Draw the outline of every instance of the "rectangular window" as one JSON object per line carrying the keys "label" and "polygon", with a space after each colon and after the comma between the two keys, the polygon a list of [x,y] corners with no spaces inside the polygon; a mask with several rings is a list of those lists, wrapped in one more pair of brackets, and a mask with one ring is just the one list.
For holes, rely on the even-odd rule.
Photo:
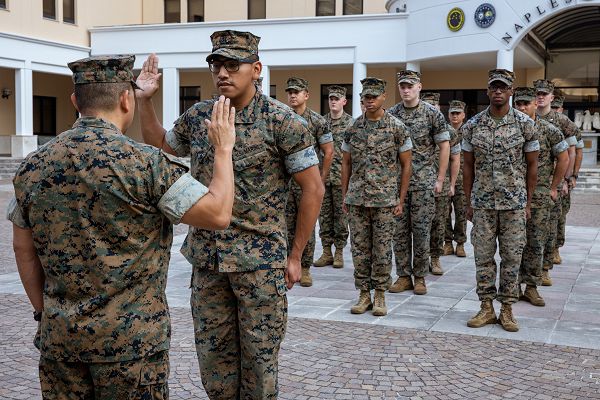
{"label": "rectangular window", "polygon": [[[328,84],[321,84],[321,114],[323,115],[327,114],[330,110],[328,101],[329,97],[329,86],[333,85],[334,83]],[[352,116],[352,84],[341,84],[335,83],[337,85],[341,86],[346,88],[347,92],[346,96],[347,102],[344,107],[344,111]]]}
{"label": "rectangular window", "polygon": [[316,3],[316,16],[334,16],[335,14],[335,0],[317,0]]}
{"label": "rectangular window", "polygon": [[204,22],[204,0],[188,0],[188,22]]}
{"label": "rectangular window", "polygon": [[266,19],[266,0],[248,0],[248,19]]}
{"label": "rectangular window", "polygon": [[349,15],[362,14],[363,12],[363,0],[343,0],[343,14],[345,15]]}
{"label": "rectangular window", "polygon": [[43,17],[47,19],[51,19],[55,20],[57,19],[56,14],[56,0],[43,0]]}
{"label": "rectangular window", "polygon": [[7,0],[0,0],[0,9],[5,9],[6,11],[7,7]]}
{"label": "rectangular window", "polygon": [[180,89],[180,112],[184,112],[190,108],[196,103],[200,101],[201,97],[201,90],[200,86],[181,86]]}
{"label": "rectangular window", "polygon": [[270,92],[269,96],[274,99],[276,99],[276,85],[270,85]]}
{"label": "rectangular window", "polygon": [[180,0],[164,0],[164,23],[177,23],[181,22],[180,13]]}
{"label": "rectangular window", "polygon": [[35,135],[47,135],[56,136],[56,97],[37,96],[33,96],[33,130]]}
{"label": "rectangular window", "polygon": [[63,0],[63,22],[74,24],[75,24],[75,0]]}

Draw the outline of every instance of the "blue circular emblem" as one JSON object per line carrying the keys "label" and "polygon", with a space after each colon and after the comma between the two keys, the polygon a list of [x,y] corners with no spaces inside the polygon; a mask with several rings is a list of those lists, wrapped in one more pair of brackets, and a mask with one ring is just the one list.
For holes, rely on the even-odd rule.
{"label": "blue circular emblem", "polygon": [[478,26],[482,28],[487,28],[491,26],[495,21],[496,13],[495,9],[492,5],[488,3],[484,3],[479,6],[476,10],[474,16],[475,21]]}

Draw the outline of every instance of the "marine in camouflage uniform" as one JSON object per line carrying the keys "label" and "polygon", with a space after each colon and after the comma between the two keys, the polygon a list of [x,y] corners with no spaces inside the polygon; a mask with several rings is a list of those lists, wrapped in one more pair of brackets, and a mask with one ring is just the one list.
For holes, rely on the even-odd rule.
{"label": "marine in camouflage uniform", "polygon": [[[535,113],[536,105],[535,101],[536,95],[535,89],[523,87],[515,90],[514,97],[515,107],[534,119],[540,145],[540,150],[538,160],[538,174],[536,188],[532,198],[531,207],[531,215],[526,225],[527,235],[527,242],[523,252],[518,282],[526,284],[526,288],[521,298],[537,306],[544,306],[545,302],[536,287],[542,285],[543,269],[547,275],[548,266],[543,262],[545,245],[552,242],[549,232],[552,224],[550,217],[554,203],[558,198],[557,186],[562,183],[564,174],[568,164],[568,145],[559,129],[544,120],[537,118]],[[559,162],[555,164],[557,157]]]}
{"label": "marine in camouflage uniform", "polygon": [[[519,300],[518,277],[523,249],[526,243],[526,207],[530,202],[534,187],[527,186],[535,176],[534,169],[528,170],[528,165],[536,166],[539,144],[533,121],[526,115],[510,107],[509,101],[515,74],[508,70],[498,69],[489,71],[488,89],[491,105],[468,121],[461,129],[463,138],[462,147],[464,153],[464,180],[465,192],[468,197],[467,216],[472,209],[472,222],[471,241],[474,247],[478,298],[482,302],[480,312],[466,323],[470,327],[480,327],[497,321],[491,300],[497,298],[502,304],[500,322],[505,330],[517,332],[518,326],[512,314],[512,304]],[[496,240],[499,244],[501,257],[499,286],[496,290],[497,265],[494,258],[497,247]],[[505,113],[499,118],[498,113]]]}
{"label": "marine in camouflage uniform", "polygon": [[[560,263],[560,257],[558,249],[564,245],[564,235],[566,216],[570,208],[570,187],[572,176],[576,168],[575,164],[576,162],[577,153],[582,151],[583,147],[583,142],[580,131],[576,126],[567,116],[552,109],[550,103],[549,111],[545,113],[538,108],[538,117],[554,125],[559,128],[570,147],[575,148],[575,154],[570,154],[571,161],[569,166],[569,170],[565,173],[565,189],[567,193],[561,193],[560,200],[556,205],[557,209],[553,212],[560,214],[558,221],[552,222],[557,224],[556,228],[551,228],[557,232],[554,239],[554,249],[550,249],[544,250],[552,252],[552,258],[554,263]],[[534,82],[534,86],[538,95],[545,96],[552,95],[554,90],[554,84],[550,81],[541,79]],[[546,285],[551,285],[551,281],[549,278],[544,280]]]}
{"label": "marine in camouflage uniform", "polygon": [[[315,146],[315,150],[319,156],[322,149],[325,157],[320,157],[320,167],[322,171],[321,175],[323,180],[327,178],[333,155],[333,138],[326,121],[324,117],[306,107],[305,103],[302,103],[304,111],[299,114],[307,123],[309,132],[313,135]],[[299,207],[302,191],[299,185],[291,179],[290,184],[290,189],[286,207],[286,218],[288,229],[288,251],[290,251],[293,242]],[[302,267],[302,278],[300,282],[301,286],[308,287],[312,286],[312,278],[310,272],[310,268],[313,264],[315,247],[315,235],[314,228],[302,255],[301,265]],[[296,96],[300,96],[309,91],[308,83],[304,78],[292,77],[287,80],[286,91],[289,97],[291,92]]]}
{"label": "marine in camouflage uniform", "polygon": [[[461,151],[460,160],[460,166],[456,181],[454,195],[450,197],[445,233],[444,255],[456,254],[457,257],[467,257],[464,248],[467,238],[466,234],[467,228],[467,222],[465,214],[465,196],[463,186],[463,156]],[[465,118],[466,105],[463,101],[452,100],[449,105],[449,114],[459,114],[459,117]],[[462,137],[460,131],[463,121],[460,121],[460,123],[453,127],[456,131],[459,144],[462,143]],[[452,211],[454,211],[454,227],[452,223]],[[456,250],[454,250],[453,241],[457,243]]]}
{"label": "marine in camouflage uniform", "polygon": [[[325,184],[325,192],[319,220],[319,234],[323,249],[323,254],[314,264],[317,268],[332,264],[336,268],[343,268],[343,250],[346,244],[349,232],[347,219],[342,209],[341,175],[343,135],[353,123],[353,118],[342,109],[346,101],[346,88],[338,85],[333,85],[328,88],[329,92],[329,102],[336,101],[340,103],[341,111],[341,116],[335,119],[330,111],[325,117],[329,131],[333,135],[334,145],[334,154],[329,176]],[[331,250],[332,245],[335,245],[335,260]]]}
{"label": "marine in camouflage uniform", "polygon": [[[16,198],[9,206],[8,217],[20,229],[29,230],[43,273],[43,304],[35,345],[40,351],[40,378],[43,398],[168,399],[170,321],[165,291],[172,238],[172,227],[209,189],[191,177],[185,164],[151,146],[138,143],[124,135],[118,127],[108,120],[92,116],[99,110],[81,109],[82,115],[71,128],[29,155],[20,166],[13,180]],[[133,119],[134,101],[132,92],[134,56],[102,56],[69,63],[75,86],[92,85],[132,84],[130,120],[122,125],[125,131]]]}
{"label": "marine in camouflage uniform", "polygon": [[[282,103],[256,91],[249,104],[236,112],[235,124],[237,139],[233,154],[236,190],[231,225],[223,231],[211,232],[200,229],[190,229],[181,251],[193,267],[191,303],[197,352],[203,385],[210,399],[252,398],[275,399],[278,394],[278,353],[285,334],[287,319],[287,304],[285,274],[288,252],[285,212],[290,177],[314,167],[316,176],[318,160],[314,147],[314,140],[304,120]],[[165,141],[178,156],[191,156],[191,174],[203,183],[210,178],[214,149],[209,145],[204,120],[212,115],[213,101],[204,101],[196,104],[179,117],[170,131],[166,133]],[[258,37],[250,33],[226,30],[213,33],[211,37],[213,48],[206,60],[210,63],[221,58],[248,63],[258,60]],[[313,221],[304,223],[315,225],[318,210]],[[319,204],[322,199],[310,198]]]}
{"label": "marine in camouflage uniform", "polygon": [[407,128],[403,123],[381,108],[385,97],[385,81],[377,78],[369,77],[360,81],[363,86],[361,96],[368,110],[344,133],[344,142],[342,146],[344,153],[342,180],[342,186],[348,211],[354,268],[355,287],[360,290],[358,303],[350,309],[352,313],[363,313],[372,307],[370,291],[375,290],[373,314],[377,316],[385,315],[387,311],[384,294],[391,284],[392,248],[395,220],[395,209],[406,194],[407,186],[405,182],[402,190],[398,188],[401,165],[407,169],[404,177],[409,177],[411,141]]}
{"label": "marine in camouflage uniform", "polygon": [[[390,287],[390,292],[399,292],[414,289],[415,294],[426,294],[425,277],[428,273],[430,262],[430,234],[435,208],[434,189],[437,181],[443,181],[446,171],[447,163],[437,171],[435,167],[436,146],[448,153],[450,136],[445,119],[439,110],[427,103],[419,100],[417,91],[417,106],[410,108],[400,102],[387,111],[398,118],[408,127],[413,145],[412,158],[412,173],[403,214],[399,216],[394,237],[394,250],[398,280]],[[397,76],[399,89],[402,93],[402,85],[409,85],[409,90],[420,90],[420,73],[408,70],[399,72]],[[415,281],[413,286],[412,275]]]}
{"label": "marine in camouflage uniform", "polygon": [[[437,275],[443,275],[440,258],[443,254],[444,248],[445,226],[449,205],[449,198],[451,181],[455,182],[456,176],[449,178],[451,173],[452,168],[449,167],[447,172],[442,191],[439,193],[434,193],[435,203],[435,214],[431,225],[430,250],[431,261],[429,269],[432,274]],[[450,144],[449,165],[450,167],[455,159],[460,156],[461,150],[456,131],[447,123],[447,128],[450,135]],[[426,92],[421,95],[421,100],[431,104],[439,110],[439,103],[440,93]],[[439,170],[439,148],[436,148],[436,155],[435,168]]]}

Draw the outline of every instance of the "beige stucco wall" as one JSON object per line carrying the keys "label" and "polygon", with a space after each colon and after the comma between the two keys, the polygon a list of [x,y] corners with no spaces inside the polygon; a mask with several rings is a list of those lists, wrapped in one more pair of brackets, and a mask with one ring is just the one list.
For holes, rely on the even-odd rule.
{"label": "beige stucco wall", "polygon": [[[483,89],[487,87],[487,80],[488,74],[487,70],[474,70],[454,71],[447,72],[441,71],[422,71],[422,81],[424,89],[430,88],[435,89]],[[514,86],[531,86],[534,80],[539,79],[543,79],[544,75],[544,68],[537,69],[515,69],[516,78]]]}
{"label": "beige stucco wall", "polygon": [[73,91],[73,84],[71,78],[72,77],[35,72],[33,74],[33,96],[47,96],[56,98],[56,129],[58,134],[71,128],[76,119],[75,110],[70,100],[70,96]]}

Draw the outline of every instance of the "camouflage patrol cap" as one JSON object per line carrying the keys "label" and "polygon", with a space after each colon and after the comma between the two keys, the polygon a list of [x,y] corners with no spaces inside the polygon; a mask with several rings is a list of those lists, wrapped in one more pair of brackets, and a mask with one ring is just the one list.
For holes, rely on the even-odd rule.
{"label": "camouflage patrol cap", "polygon": [[554,84],[551,81],[543,79],[539,79],[533,82],[536,92],[541,92],[550,94],[553,93],[554,88]]}
{"label": "camouflage patrol cap", "polygon": [[252,62],[259,60],[258,47],[260,37],[256,36],[249,32],[244,32],[231,30],[215,31],[211,36],[212,48],[212,52],[207,56],[206,61],[210,63],[215,56],[221,56],[239,61]]}
{"label": "camouflage patrol cap", "polygon": [[496,81],[499,81],[506,84],[508,86],[512,86],[515,79],[515,75],[514,72],[504,69],[492,69],[494,70],[489,70],[488,75],[488,85]]}
{"label": "camouflage patrol cap", "polygon": [[421,75],[419,72],[410,70],[403,70],[397,73],[397,82],[398,84],[403,83],[415,84],[420,82],[421,80]]}
{"label": "camouflage patrol cap", "polygon": [[555,98],[552,100],[551,104],[551,108],[559,108],[563,107],[563,105],[565,97],[564,95],[560,94],[559,95],[555,94]]}
{"label": "camouflage patrol cap", "polygon": [[457,112],[465,112],[466,103],[463,102],[458,100],[452,100],[449,104],[449,111],[450,113]]}
{"label": "camouflage patrol cap", "polygon": [[434,106],[439,105],[440,97],[440,93],[434,92],[423,92],[420,99]]}
{"label": "camouflage patrol cap", "polygon": [[81,59],[67,64],[69,68],[73,73],[72,79],[75,85],[101,83],[131,83],[135,89],[139,89],[135,82],[134,76],[132,71],[135,59],[135,55],[108,55],[106,56],[97,56]]}
{"label": "camouflage patrol cap", "polygon": [[328,91],[329,91],[328,97],[333,97],[340,98],[345,97],[347,92],[346,88],[338,85],[332,85],[328,87]]}
{"label": "camouflage patrol cap", "polygon": [[302,78],[296,77],[290,77],[287,81],[287,86],[285,90],[286,91],[292,90],[299,91],[304,91],[302,90],[308,91],[308,87],[309,87],[308,81]]}
{"label": "camouflage patrol cap", "polygon": [[373,77],[368,77],[361,80],[362,88],[361,97],[368,95],[375,96],[379,96],[385,92],[385,88],[386,82],[381,79]]}
{"label": "camouflage patrol cap", "polygon": [[536,95],[536,91],[534,88],[530,87],[519,87],[517,88],[516,88],[514,93],[513,98],[515,102],[519,101],[523,101],[530,102],[535,100]]}

